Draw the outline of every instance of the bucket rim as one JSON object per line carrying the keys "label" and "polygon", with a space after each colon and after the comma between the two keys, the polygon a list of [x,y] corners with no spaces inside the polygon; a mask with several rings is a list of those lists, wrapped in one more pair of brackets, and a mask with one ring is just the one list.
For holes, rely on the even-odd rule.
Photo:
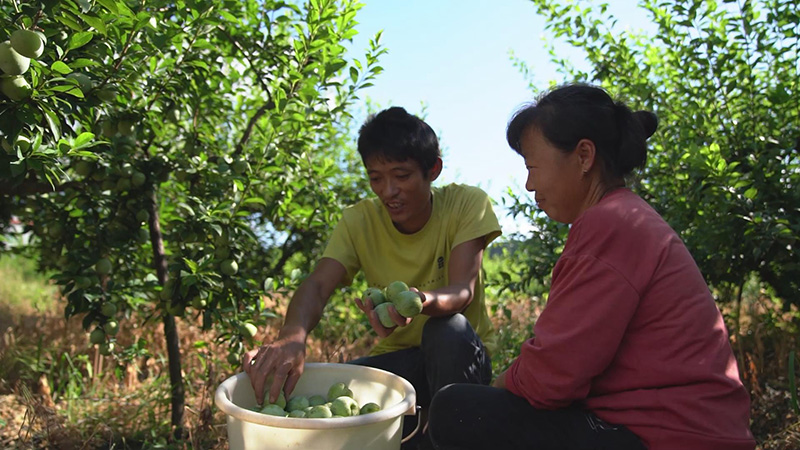
{"label": "bucket rim", "polygon": [[247,422],[281,428],[304,429],[321,429],[344,428],[362,426],[392,420],[404,415],[412,415],[416,413],[416,392],[412,385],[405,379],[393,373],[384,370],[366,366],[338,363],[310,363],[305,363],[304,371],[309,369],[314,370],[322,369],[336,371],[344,373],[363,372],[372,372],[387,375],[401,385],[404,391],[404,398],[398,403],[376,412],[358,416],[337,418],[295,418],[275,416],[263,414],[240,407],[234,404],[231,399],[233,386],[240,381],[250,383],[248,375],[244,372],[233,375],[220,384],[215,393],[215,403],[219,409],[229,416]]}

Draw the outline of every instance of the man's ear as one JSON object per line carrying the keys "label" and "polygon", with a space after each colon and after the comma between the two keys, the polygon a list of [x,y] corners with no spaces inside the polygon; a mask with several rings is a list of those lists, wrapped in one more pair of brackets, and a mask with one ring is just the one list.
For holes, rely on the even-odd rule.
{"label": "man's ear", "polygon": [[575,151],[577,157],[583,173],[588,173],[593,168],[596,158],[596,148],[594,142],[588,139],[581,139],[576,146]]}
{"label": "man's ear", "polygon": [[428,179],[432,182],[436,180],[441,173],[443,166],[443,162],[441,158],[437,156],[437,159],[433,166],[428,173]]}

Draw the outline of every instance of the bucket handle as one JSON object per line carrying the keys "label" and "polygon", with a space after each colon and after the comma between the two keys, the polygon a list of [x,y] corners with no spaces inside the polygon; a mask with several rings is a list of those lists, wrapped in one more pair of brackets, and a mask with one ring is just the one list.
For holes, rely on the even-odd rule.
{"label": "bucket handle", "polygon": [[421,406],[417,405],[416,408],[415,414],[417,418],[417,423],[415,428],[409,435],[401,439],[401,444],[403,444],[415,436],[420,429],[422,425],[422,418],[420,413],[421,409]]}

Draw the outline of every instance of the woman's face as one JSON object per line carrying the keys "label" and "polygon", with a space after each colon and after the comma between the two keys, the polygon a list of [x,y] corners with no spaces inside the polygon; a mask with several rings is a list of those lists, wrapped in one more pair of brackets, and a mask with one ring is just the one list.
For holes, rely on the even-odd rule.
{"label": "woman's face", "polygon": [[520,148],[528,173],[526,184],[526,189],[535,193],[535,199],[537,206],[547,214],[553,220],[564,223],[572,223],[585,208],[588,192],[586,180],[586,175],[577,151],[566,153],[558,149],[546,139],[537,127],[529,127],[523,132],[520,142]]}

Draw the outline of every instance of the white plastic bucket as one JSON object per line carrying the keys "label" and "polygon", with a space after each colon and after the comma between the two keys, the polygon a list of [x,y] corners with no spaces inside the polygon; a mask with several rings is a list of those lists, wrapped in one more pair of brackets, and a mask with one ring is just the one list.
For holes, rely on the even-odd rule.
{"label": "white plastic bucket", "polygon": [[354,417],[319,419],[278,417],[255,412],[249,409],[256,406],[256,401],[250,380],[246,373],[240,373],[225,380],[216,390],[215,403],[227,416],[227,427],[230,450],[316,449],[325,450],[395,450],[400,449],[403,415],[415,415],[416,395],[415,390],[407,380],[389,372],[364,366],[330,363],[306,363],[303,373],[291,395],[326,395],[328,387],[337,382],[345,382],[361,405],[372,401],[383,408],[376,412]]}

